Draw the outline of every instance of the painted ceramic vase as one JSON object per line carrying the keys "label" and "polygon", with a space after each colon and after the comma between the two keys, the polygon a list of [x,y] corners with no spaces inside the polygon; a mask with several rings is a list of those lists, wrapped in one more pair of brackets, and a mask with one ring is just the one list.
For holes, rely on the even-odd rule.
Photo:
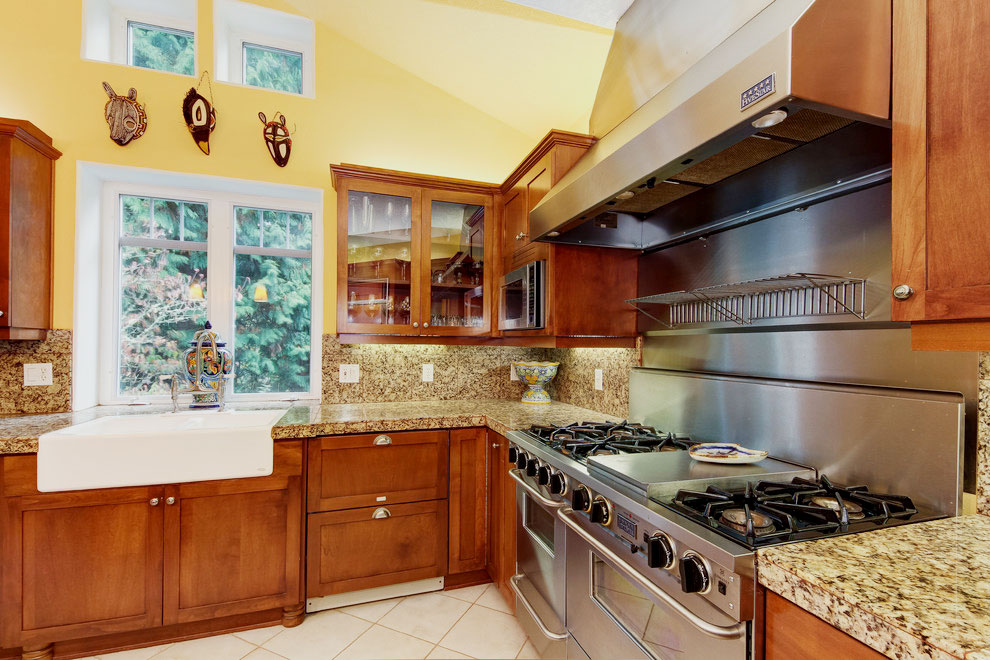
{"label": "painted ceramic vase", "polygon": [[194,394],[190,408],[211,408],[219,406],[219,384],[221,378],[230,378],[233,370],[233,357],[230,351],[225,348],[226,344],[212,328],[211,324],[207,321],[203,329],[196,332],[193,339],[190,343],[190,348],[185,351],[184,356],[186,379],[190,385],[195,385],[195,379],[197,359],[197,345],[202,341],[200,352],[202,356],[202,386],[216,391]]}
{"label": "painted ceramic vase", "polygon": [[545,388],[552,381],[556,374],[559,366],[559,362],[513,362],[517,376],[529,386],[523,394],[521,402],[532,404],[549,404],[551,399]]}

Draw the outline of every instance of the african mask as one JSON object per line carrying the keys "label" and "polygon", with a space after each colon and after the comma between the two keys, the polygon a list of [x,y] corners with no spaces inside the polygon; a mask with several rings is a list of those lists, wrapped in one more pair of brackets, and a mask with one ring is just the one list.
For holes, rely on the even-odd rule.
{"label": "african mask", "polygon": [[147,129],[147,117],[144,107],[136,102],[137,90],[131,87],[126,97],[117,95],[107,82],[102,82],[109,99],[105,107],[105,117],[110,129],[110,138],[120,146],[125,146],[132,140],[141,137]]}
{"label": "african mask", "polygon": [[272,121],[267,121],[264,112],[259,112],[259,118],[264,125],[263,135],[271,156],[276,164],[280,167],[285,167],[289,159],[292,143],[289,130],[286,126],[286,119],[284,115],[277,112]]}
{"label": "african mask", "polygon": [[190,88],[186,95],[182,105],[183,118],[195,142],[204,154],[209,155],[209,141],[210,133],[215,129],[216,121],[216,112],[208,100],[197,92],[195,88]]}

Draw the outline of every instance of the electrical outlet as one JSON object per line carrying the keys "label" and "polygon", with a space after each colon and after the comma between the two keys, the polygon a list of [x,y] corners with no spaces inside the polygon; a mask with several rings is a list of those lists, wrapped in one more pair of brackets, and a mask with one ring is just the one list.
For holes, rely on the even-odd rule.
{"label": "electrical outlet", "polygon": [[32,386],[49,386],[53,384],[53,378],[52,363],[37,363],[27,364],[24,365],[24,376],[23,383],[25,387]]}
{"label": "electrical outlet", "polygon": [[432,364],[426,363],[422,365],[422,382],[434,382],[434,365]]}
{"label": "electrical outlet", "polygon": [[603,369],[594,369],[594,390],[603,390]]}
{"label": "electrical outlet", "polygon": [[519,377],[516,372],[515,365],[510,363],[510,380],[513,381],[518,381]]}
{"label": "electrical outlet", "polygon": [[358,383],[360,376],[359,365],[355,364],[339,364],[339,383]]}

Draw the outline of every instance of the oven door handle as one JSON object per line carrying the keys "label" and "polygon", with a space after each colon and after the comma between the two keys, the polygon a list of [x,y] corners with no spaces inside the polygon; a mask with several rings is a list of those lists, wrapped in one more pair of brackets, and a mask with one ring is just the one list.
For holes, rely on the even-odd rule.
{"label": "oven door handle", "polygon": [[517,468],[508,471],[509,475],[520,485],[537,501],[545,507],[555,510],[565,506],[565,502],[558,502],[550,499],[544,496],[520,477],[521,470]]}
{"label": "oven door handle", "polygon": [[725,639],[735,639],[746,635],[747,624],[742,622],[726,627],[713,624],[701,618],[689,610],[685,606],[644,577],[633,567],[580,526],[571,516],[573,509],[565,508],[557,511],[558,517],[572,530],[591,546],[594,550],[612,563],[648,593],[674,610],[701,631],[714,637]]}
{"label": "oven door handle", "polygon": [[518,584],[519,580],[524,576],[522,573],[509,577],[509,585],[516,596],[518,601],[521,602],[536,624],[542,634],[547,638],[553,640],[568,640],[568,633],[555,633],[547,628],[533,606],[523,594]]}

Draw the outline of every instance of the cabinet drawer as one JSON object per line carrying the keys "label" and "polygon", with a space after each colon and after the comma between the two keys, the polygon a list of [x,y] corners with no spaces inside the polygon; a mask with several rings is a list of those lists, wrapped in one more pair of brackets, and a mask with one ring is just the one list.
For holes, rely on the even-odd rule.
{"label": "cabinet drawer", "polygon": [[307,597],[316,597],[441,576],[445,574],[447,547],[447,509],[445,500],[428,501],[308,515],[307,582]]}
{"label": "cabinet drawer", "polygon": [[308,508],[310,512],[328,511],[445,498],[448,484],[448,431],[412,431],[406,432],[328,437],[311,440],[309,446],[309,465]]}

